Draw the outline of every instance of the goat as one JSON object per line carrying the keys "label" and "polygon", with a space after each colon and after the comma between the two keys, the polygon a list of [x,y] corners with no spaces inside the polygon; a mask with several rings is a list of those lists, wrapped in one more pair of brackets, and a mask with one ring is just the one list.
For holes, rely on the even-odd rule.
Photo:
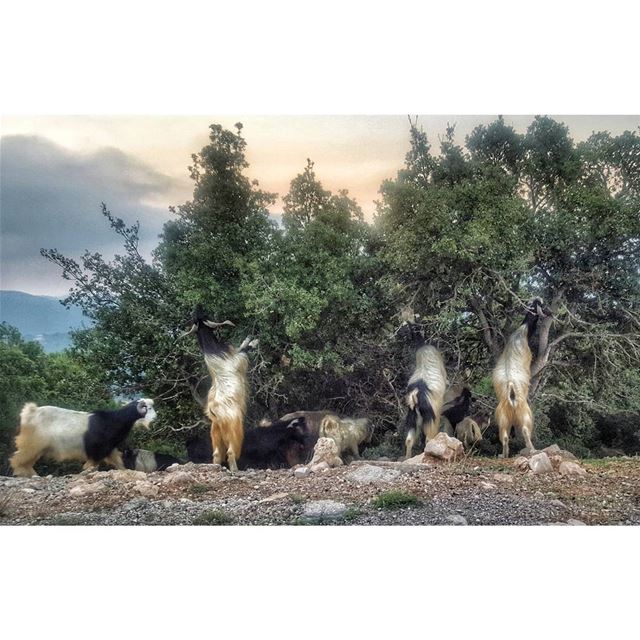
{"label": "goat", "polygon": [[38,475],[33,467],[38,460],[44,456],[60,461],[69,460],[77,460],[86,461],[82,469],[89,470],[95,468],[103,461],[119,469],[125,469],[121,454],[117,447],[124,442],[132,428],[139,425],[148,429],[150,424],[156,417],[153,400],[143,399],[129,403],[120,409],[110,411],[100,410],[90,413],[70,410],[53,406],[38,407],[34,402],[25,404],[20,414],[20,422],[19,431],[15,439],[16,451],[10,461],[15,476],[27,477]]}
{"label": "goat", "polygon": [[290,421],[296,418],[304,418],[306,426],[305,455],[309,458],[313,453],[314,447],[319,437],[321,424],[325,417],[330,416],[336,420],[341,420],[335,412],[327,410],[318,410],[316,411],[298,411],[289,413],[281,417],[279,421]]}
{"label": "goat", "polygon": [[319,437],[327,437],[331,438],[335,441],[338,448],[338,454],[341,456],[343,452],[350,451],[356,459],[360,457],[358,448],[361,443],[371,439],[372,431],[368,418],[338,418],[332,415],[326,415],[322,421],[320,426]]}
{"label": "goat", "polygon": [[[306,427],[304,417],[290,420],[273,422],[270,426],[253,428],[246,431],[241,455],[237,462],[239,469],[258,468],[274,468],[291,467],[304,461],[306,437]],[[211,463],[213,453],[210,440],[201,436],[196,436],[187,442],[188,460],[197,463]]]}
{"label": "goat", "polygon": [[406,458],[410,458],[414,446],[418,437],[418,429],[422,429],[427,442],[434,437],[438,432],[440,424],[441,410],[447,382],[447,376],[442,356],[436,347],[429,345],[423,345],[416,353],[416,365],[408,383],[405,399],[408,408],[408,412],[404,428],[405,434]]}
{"label": "goat", "polygon": [[173,456],[142,449],[134,448],[128,448],[122,451],[123,464],[125,468],[144,472],[148,473],[156,471],[163,471],[173,464],[179,464],[182,462]]}
{"label": "goat", "polygon": [[469,388],[465,386],[461,389],[452,388],[445,395],[441,412],[442,416],[447,418],[453,430],[455,430],[457,424],[469,415],[470,406],[473,399],[472,394]]}
{"label": "goat", "polygon": [[455,428],[455,437],[462,442],[466,450],[473,445],[482,440],[482,433],[480,427],[477,422],[470,417],[468,415],[458,423]]}
{"label": "goat", "polygon": [[228,320],[219,323],[208,320],[202,309],[198,307],[194,314],[192,327],[182,337],[195,332],[211,378],[211,387],[208,393],[205,414],[211,421],[211,438],[214,463],[221,464],[226,461],[231,472],[238,470],[237,461],[241,453],[244,435],[243,425],[247,402],[247,387],[246,376],[248,365],[247,353],[258,345],[258,340],[247,337],[239,348],[223,343],[218,338],[214,330],[224,325],[235,326]]}
{"label": "goat", "polygon": [[541,299],[534,299],[521,325],[509,338],[504,349],[497,362],[492,375],[493,386],[498,400],[495,415],[499,431],[499,438],[502,445],[502,457],[507,458],[509,454],[509,438],[512,427],[520,432],[528,449],[534,450],[531,438],[533,430],[533,416],[528,400],[532,354],[529,342],[535,331],[539,317],[545,315]]}

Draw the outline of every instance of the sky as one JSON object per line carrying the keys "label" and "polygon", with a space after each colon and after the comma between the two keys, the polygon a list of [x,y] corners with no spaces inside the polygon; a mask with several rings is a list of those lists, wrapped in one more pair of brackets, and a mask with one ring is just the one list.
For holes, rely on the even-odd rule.
{"label": "sky", "polygon": [[[230,128],[240,120],[247,143],[248,176],[257,179],[263,189],[279,194],[271,213],[279,214],[291,179],[303,170],[307,158],[314,160],[316,173],[326,189],[336,190],[344,188],[356,199],[369,219],[373,214],[380,184],[401,169],[408,146],[408,116],[236,116],[4,116],[0,121],[0,288],[44,295],[64,295],[69,287],[56,268],[39,255],[40,248],[56,248],[66,255],[77,258],[87,249],[111,257],[121,246],[100,214],[100,202],[105,202],[113,214],[130,223],[141,220],[141,249],[147,257],[156,245],[164,223],[171,217],[168,206],[181,204],[190,199],[193,186],[187,171],[192,156],[208,142],[208,126],[214,122]],[[640,127],[640,116],[557,116],[552,117],[567,124],[575,141],[585,140],[593,131],[607,130],[614,134]],[[425,115],[418,119],[435,150],[448,123],[456,123],[456,139],[460,144],[476,125],[489,123],[497,116],[447,115]],[[534,116],[504,116],[507,123],[524,132]]]}

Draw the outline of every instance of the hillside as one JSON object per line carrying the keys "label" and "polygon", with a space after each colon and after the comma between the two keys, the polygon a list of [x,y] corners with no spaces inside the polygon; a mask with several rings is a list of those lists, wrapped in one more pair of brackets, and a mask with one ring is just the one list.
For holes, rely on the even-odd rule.
{"label": "hillside", "polygon": [[18,329],[25,339],[39,341],[47,353],[63,350],[70,345],[70,331],[89,325],[90,321],[84,317],[81,310],[77,307],[66,309],[56,297],[34,295],[18,291],[9,291],[1,290],[0,295],[0,322],[5,322]]}

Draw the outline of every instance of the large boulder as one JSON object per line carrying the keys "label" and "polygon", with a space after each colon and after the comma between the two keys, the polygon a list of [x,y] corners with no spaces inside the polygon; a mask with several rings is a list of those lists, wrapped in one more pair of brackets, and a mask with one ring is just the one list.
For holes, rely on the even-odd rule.
{"label": "large boulder", "polygon": [[339,455],[338,446],[332,438],[320,437],[317,441],[314,447],[314,454],[310,466],[311,470],[321,470],[326,467],[320,463],[326,462],[329,467],[334,467],[343,465],[343,462]]}
{"label": "large boulder", "polygon": [[436,436],[427,443],[424,452],[424,456],[433,458],[447,462],[453,462],[460,459],[464,456],[464,450],[463,443],[454,437],[449,436],[443,432],[439,432]]}
{"label": "large boulder", "polygon": [[549,457],[546,453],[541,452],[532,456],[529,460],[529,466],[535,475],[542,474],[553,472],[553,466]]}

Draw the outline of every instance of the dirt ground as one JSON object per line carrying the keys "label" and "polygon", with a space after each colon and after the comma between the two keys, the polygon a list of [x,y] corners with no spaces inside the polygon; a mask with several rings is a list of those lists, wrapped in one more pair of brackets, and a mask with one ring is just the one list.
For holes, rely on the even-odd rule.
{"label": "dirt ground", "polygon": [[69,476],[22,479],[0,476],[0,525],[288,525],[311,524],[355,525],[547,525],[551,524],[628,525],[640,524],[640,457],[580,461],[588,473],[584,476],[560,476],[557,472],[538,475],[517,470],[509,459],[468,458],[462,462],[430,466],[383,462],[362,461],[297,478],[292,469],[239,472],[234,474],[213,465],[183,465],[165,472],[108,471]]}

